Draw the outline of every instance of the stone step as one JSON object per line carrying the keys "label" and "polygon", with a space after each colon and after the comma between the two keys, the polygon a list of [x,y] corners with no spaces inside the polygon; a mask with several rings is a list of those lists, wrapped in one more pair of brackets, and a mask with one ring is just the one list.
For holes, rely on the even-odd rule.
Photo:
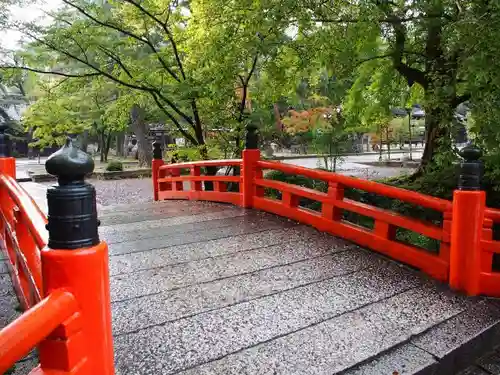
{"label": "stone step", "polygon": [[302,241],[264,247],[223,256],[203,259],[195,261],[118,275],[111,277],[111,297],[112,301],[122,300],[179,288],[257,271],[263,269],[284,265],[333,253],[344,249],[327,243],[311,247],[309,241]]}
{"label": "stone step", "polygon": [[424,332],[435,325],[460,313],[468,307],[467,299],[449,293],[445,293],[432,283],[418,286],[419,282],[408,278],[405,271],[400,277],[393,277],[389,262],[384,264],[388,268],[376,273],[371,271],[320,282],[209,312],[203,313],[129,334],[118,336],[115,341],[117,355],[116,360],[118,374],[138,374],[149,368],[154,368],[161,374],[173,374],[183,370],[189,370],[184,374],[330,374],[339,372],[409,340],[412,336]]}
{"label": "stone step", "polygon": [[193,261],[218,257],[269,246],[307,240],[312,241],[322,247],[328,246],[340,250],[354,245],[343,240],[335,238],[307,227],[297,226],[296,227],[272,229],[241,235],[232,236],[205,241],[171,246],[163,248],[112,256],[110,260],[110,274],[114,275],[185,263]]}
{"label": "stone step", "polygon": [[[470,303],[467,309],[421,334],[413,337],[403,345],[342,373],[342,375],[361,375],[393,373],[423,375],[454,374],[468,366],[484,353],[500,344],[500,311],[496,305],[486,301],[481,301],[477,303]],[[471,370],[459,373],[461,375],[471,375],[476,373]],[[481,374],[483,370],[478,369],[477,375]],[[500,371],[492,372],[492,374],[500,374]]]}
{"label": "stone step", "polygon": [[[143,236],[151,236],[151,238],[146,238],[124,242],[113,243],[113,241],[120,241],[120,239],[112,236],[109,245],[109,250],[111,255],[125,254],[163,248],[172,246],[206,241],[244,234],[254,233],[272,229],[296,226],[295,223],[284,219],[267,215],[262,215],[258,213],[250,213],[244,216],[196,223],[178,225],[162,228],[155,229],[151,231],[145,230]],[[103,239],[107,241],[107,236],[103,236]]]}
{"label": "stone step", "polygon": [[123,206],[124,210],[114,209],[118,206],[109,206],[98,208],[98,215],[101,221],[102,227],[111,225],[140,222],[146,220],[154,220],[180,216],[194,215],[202,213],[230,210],[239,210],[239,208],[231,205],[216,205],[209,202],[197,202],[193,205],[186,205],[186,201],[164,201],[153,203],[145,203],[138,205],[133,205],[126,210],[127,206]]}
{"label": "stone step", "polygon": [[[269,268],[250,273],[235,276],[140,297],[130,300],[113,303],[113,321],[115,334],[127,333],[187,317],[275,294],[284,291],[349,274],[376,266],[366,252],[353,250],[306,260]],[[367,260],[371,262],[372,266],[368,265]]]}
{"label": "stone step", "polygon": [[165,218],[152,221],[145,221],[102,227],[99,232],[102,238],[106,240],[108,244],[124,242],[144,238],[148,238],[155,237],[172,233],[181,233],[215,228],[232,225],[248,219],[242,218],[246,216],[244,210],[226,210],[224,211],[212,212],[203,214]]}

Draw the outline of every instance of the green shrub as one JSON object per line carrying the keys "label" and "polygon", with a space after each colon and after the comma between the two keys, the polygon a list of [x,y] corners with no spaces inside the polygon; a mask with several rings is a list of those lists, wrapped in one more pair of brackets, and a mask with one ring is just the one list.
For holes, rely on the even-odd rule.
{"label": "green shrub", "polygon": [[110,171],[108,172],[115,171],[123,171],[123,163],[119,161],[111,161],[107,164],[106,169],[106,171]]}

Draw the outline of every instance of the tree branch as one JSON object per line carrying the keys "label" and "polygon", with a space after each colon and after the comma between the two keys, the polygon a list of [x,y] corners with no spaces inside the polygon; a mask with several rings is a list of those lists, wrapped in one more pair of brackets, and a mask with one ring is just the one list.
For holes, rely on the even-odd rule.
{"label": "tree branch", "polygon": [[75,4],[68,0],[61,0],[66,4],[72,7],[92,21],[101,26],[117,31],[126,35],[144,44],[148,45],[155,55],[162,66],[176,81],[181,82],[176,73],[171,70],[163,59],[159,54],[156,48],[149,39],[141,37],[133,33],[113,24],[101,21],[86,11],[81,7]]}
{"label": "tree branch", "polygon": [[238,121],[241,122],[243,119],[244,112],[245,108],[246,100],[248,90],[248,86],[251,78],[256,68],[259,56],[259,55],[258,51],[254,56],[251,68],[247,76],[244,80],[242,79],[241,75],[239,75],[241,82],[242,80],[243,87],[242,98],[240,104]]}
{"label": "tree branch", "polygon": [[48,71],[22,66],[0,66],[0,69],[5,69],[20,70],[29,71],[42,74],[54,75],[66,77],[71,78],[77,78],[92,77],[99,76],[102,74],[98,72],[91,73],[77,74],[72,74],[54,71]]}
{"label": "tree branch", "polygon": [[157,105],[162,111],[174,124],[180,133],[193,144],[198,144],[198,143],[194,137],[183,129],[181,124],[179,122],[163,105],[159,100],[155,93],[150,93],[154,100]]}
{"label": "tree branch", "polygon": [[123,63],[120,58],[113,53],[109,50],[102,46],[98,46],[98,48],[102,50],[104,54],[113,60],[117,63],[118,63],[121,68],[129,77],[129,78],[134,79],[134,78],[128,69]]}
{"label": "tree branch", "polygon": [[177,64],[181,73],[182,78],[185,80],[186,78],[182,62],[181,62],[176,43],[170,30],[168,29],[167,22],[163,22],[156,16],[143,7],[142,5],[132,0],[122,0],[134,6],[153,20],[163,29],[169,40],[171,44]]}
{"label": "tree branch", "polygon": [[178,114],[188,122],[188,123],[193,124],[192,118],[187,115],[180,110],[174,103],[167,98],[157,89],[152,87],[134,84],[124,81],[118,78],[98,67],[88,62],[73,54],[55,46],[55,45],[30,34],[26,33],[27,35],[31,37],[35,40],[51,49],[64,55],[85,65],[99,73],[100,75],[104,76],[109,79],[124,86],[129,88],[134,89],[145,92],[154,92]]}
{"label": "tree branch", "polygon": [[393,52],[381,55],[373,56],[361,60],[356,63],[355,67],[358,67],[364,63],[370,61],[374,60],[379,59],[389,58],[393,56]]}
{"label": "tree branch", "polygon": [[374,19],[345,18],[334,19],[324,18],[315,18],[312,20],[316,22],[329,23],[340,23],[338,24],[347,23],[371,23],[375,22],[382,23],[387,23],[391,24],[396,23],[404,23],[413,21],[417,20],[436,19],[450,19],[450,17],[444,14],[438,14],[434,15],[423,15],[407,17],[402,17],[392,16],[384,18]]}

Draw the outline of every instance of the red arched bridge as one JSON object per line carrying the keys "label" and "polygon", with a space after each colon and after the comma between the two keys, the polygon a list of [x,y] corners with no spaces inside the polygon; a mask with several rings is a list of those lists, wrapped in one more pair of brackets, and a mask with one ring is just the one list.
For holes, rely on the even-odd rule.
{"label": "red arched bridge", "polygon": [[[0,373],[4,373],[18,361],[13,373],[62,375],[163,374],[201,375],[230,374],[455,374],[497,343],[500,312],[497,302],[487,298],[500,296],[500,273],[495,272],[493,257],[500,252],[500,243],[493,239],[493,223],[500,221],[500,212],[485,206],[485,193],[478,189],[479,162],[473,148],[464,153],[460,186],[451,202],[377,183],[261,159],[259,151],[247,146],[242,159],[209,161],[164,165],[158,144],[152,170],[155,202],[108,207],[101,210],[99,235],[94,188],[82,179],[94,168],[91,159],[69,143],[47,161],[46,169],[60,181],[47,192],[48,218],[15,179],[15,162],[0,146],[1,245],[5,255],[1,267],[9,273],[15,294],[11,293],[8,274],[1,274],[2,309],[7,310],[17,296],[23,310],[0,331]],[[409,217],[345,197],[347,189],[355,189],[435,211],[442,219],[429,222]],[[267,172],[272,170],[322,181],[328,188],[324,192],[266,178]],[[433,252],[404,241],[397,237],[400,228],[434,240],[438,245]],[[361,226],[345,213],[351,213],[371,219],[372,226]],[[204,174],[212,168],[240,171],[234,175]],[[317,203],[314,209],[303,207],[304,200]]]}

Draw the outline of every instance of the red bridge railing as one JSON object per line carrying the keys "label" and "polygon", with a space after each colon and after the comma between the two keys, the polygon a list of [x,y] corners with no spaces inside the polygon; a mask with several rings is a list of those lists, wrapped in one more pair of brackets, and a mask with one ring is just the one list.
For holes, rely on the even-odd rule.
{"label": "red bridge railing", "polygon": [[[493,253],[500,253],[500,241],[492,241],[492,222],[500,222],[500,211],[485,208],[485,193],[480,191],[456,191],[453,202],[382,184],[323,171],[305,168],[278,162],[261,160],[258,149],[245,149],[241,160],[219,160],[163,165],[163,160],[157,158],[153,163],[153,183],[155,191],[155,200],[170,199],[187,199],[226,202],[248,208],[254,208],[290,218],[379,252],[397,260],[418,268],[438,280],[449,283],[451,287],[471,295],[483,294],[500,297],[500,273],[492,271]],[[347,188],[357,189],[437,211],[442,217],[440,224],[405,216],[398,213],[346,198],[344,193]],[[289,175],[299,175],[327,183],[328,191],[324,192],[280,181],[265,179],[264,171],[277,170]],[[439,250],[434,252],[397,239],[397,231],[402,229],[413,232],[439,242]],[[240,176],[223,176],[201,175],[201,171],[207,166],[224,168],[231,167],[241,168]],[[373,228],[362,227],[345,219],[345,211],[373,219]],[[320,203],[321,209],[317,211],[299,205],[303,198]],[[280,200],[264,195],[265,189],[272,189],[279,192]],[[213,190],[207,191],[202,184],[205,180],[215,183]],[[237,183],[239,187],[236,191],[227,192],[227,183]],[[183,176],[182,171],[189,171]]]}
{"label": "red bridge railing", "polygon": [[47,162],[47,171],[59,177],[59,185],[49,189],[49,218],[45,216],[27,193],[15,180],[15,160],[5,155],[2,143],[7,137],[0,133],[0,248],[4,253],[14,289],[25,313],[0,331],[0,374],[4,373],[36,347],[38,351],[40,365],[31,371],[31,375],[113,375],[114,371],[110,305],[107,244],[99,241],[97,235],[97,216],[95,208],[95,191],[92,186],[84,183],[83,177],[94,165],[82,164],[86,154],[75,156],[75,150],[70,143],[51,157],[53,162]]}

